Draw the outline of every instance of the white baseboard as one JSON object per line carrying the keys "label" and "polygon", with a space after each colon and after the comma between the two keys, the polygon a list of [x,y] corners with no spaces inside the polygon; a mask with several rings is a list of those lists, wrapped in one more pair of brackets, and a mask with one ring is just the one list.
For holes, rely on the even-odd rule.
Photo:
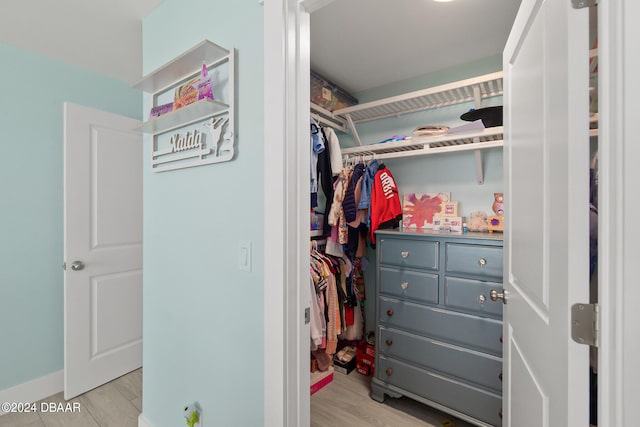
{"label": "white baseboard", "polygon": [[[0,391],[0,402],[13,402],[32,403],[38,401],[64,390],[64,371],[61,370],[53,373]],[[0,408],[0,415],[5,414]]]}
{"label": "white baseboard", "polygon": [[141,412],[138,418],[138,427],[153,427],[150,422],[148,422]]}

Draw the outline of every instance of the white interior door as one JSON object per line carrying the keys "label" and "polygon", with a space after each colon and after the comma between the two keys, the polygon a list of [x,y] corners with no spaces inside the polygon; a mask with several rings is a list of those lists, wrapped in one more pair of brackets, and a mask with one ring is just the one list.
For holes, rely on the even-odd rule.
{"label": "white interior door", "polygon": [[504,313],[504,374],[503,409],[506,426],[518,427],[569,426],[588,426],[588,347],[574,343],[570,335],[570,308],[573,303],[588,303],[588,166],[589,162],[588,109],[588,9],[572,10],[569,0],[523,0],[503,55],[505,78],[505,143],[504,147],[505,175],[505,289],[507,297]]}
{"label": "white interior door", "polygon": [[142,136],[131,130],[139,124],[137,120],[65,102],[64,111],[64,253],[66,269],[64,275],[64,377],[65,399],[69,399],[137,368],[142,365]]}

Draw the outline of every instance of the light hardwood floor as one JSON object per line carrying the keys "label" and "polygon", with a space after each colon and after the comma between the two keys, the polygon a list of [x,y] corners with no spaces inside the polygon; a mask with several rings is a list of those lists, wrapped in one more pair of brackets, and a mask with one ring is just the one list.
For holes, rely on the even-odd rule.
{"label": "light hardwood floor", "polygon": [[361,375],[354,371],[348,375],[334,372],[334,381],[311,396],[311,427],[440,427],[446,424],[447,419],[452,422],[451,427],[472,427],[472,425],[435,409],[404,397],[397,399],[387,397],[382,404],[370,398],[370,378]]}
{"label": "light hardwood floor", "polygon": [[[447,419],[454,423],[451,427],[472,427],[472,425],[407,398],[394,399],[388,397],[382,405],[369,397],[370,387],[370,379],[354,372],[349,375],[334,373],[334,381],[311,396],[311,427],[442,427]],[[139,369],[71,400],[70,403],[79,403],[81,411],[70,413],[41,412],[21,414],[11,413],[0,416],[0,427],[137,427],[138,423],[137,419],[142,407],[142,369]],[[64,402],[62,392],[37,402],[37,408],[41,407],[42,402],[53,403]]]}
{"label": "light hardwood floor", "polygon": [[79,411],[73,412],[40,412],[41,403],[54,403],[65,402],[62,392],[39,401],[36,406],[39,412],[33,413],[10,413],[0,416],[0,427],[138,427],[138,419],[142,406],[142,368],[130,373],[68,401],[72,404],[79,403]]}

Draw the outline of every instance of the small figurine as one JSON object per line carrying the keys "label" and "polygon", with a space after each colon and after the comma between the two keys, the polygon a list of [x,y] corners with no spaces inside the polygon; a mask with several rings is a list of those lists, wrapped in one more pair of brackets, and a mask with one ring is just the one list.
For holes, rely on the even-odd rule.
{"label": "small figurine", "polygon": [[186,424],[190,427],[195,427],[198,422],[199,424],[199,413],[197,408],[195,404],[191,404],[184,407],[184,416],[186,420]]}
{"label": "small figurine", "polygon": [[496,215],[503,216],[504,212],[503,193],[494,193],[494,202],[492,208]]}
{"label": "small figurine", "polygon": [[504,204],[503,193],[494,193],[494,202],[492,208],[496,215],[488,217],[488,226],[489,232],[498,231],[504,231]]}

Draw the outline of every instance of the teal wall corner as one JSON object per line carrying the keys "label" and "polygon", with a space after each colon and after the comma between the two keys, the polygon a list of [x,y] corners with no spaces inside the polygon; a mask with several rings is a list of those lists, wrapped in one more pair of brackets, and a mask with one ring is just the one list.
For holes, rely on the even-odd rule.
{"label": "teal wall corner", "polygon": [[3,342],[0,348],[0,391],[63,370],[63,102],[68,101],[140,119],[142,100],[141,94],[124,83],[83,69],[5,44],[0,43],[0,55],[3,65],[0,69],[0,92],[3,100],[0,104],[0,127],[2,131],[0,165],[0,193],[2,197],[2,210],[0,224],[0,282],[2,290],[0,301],[0,323],[3,327]]}

